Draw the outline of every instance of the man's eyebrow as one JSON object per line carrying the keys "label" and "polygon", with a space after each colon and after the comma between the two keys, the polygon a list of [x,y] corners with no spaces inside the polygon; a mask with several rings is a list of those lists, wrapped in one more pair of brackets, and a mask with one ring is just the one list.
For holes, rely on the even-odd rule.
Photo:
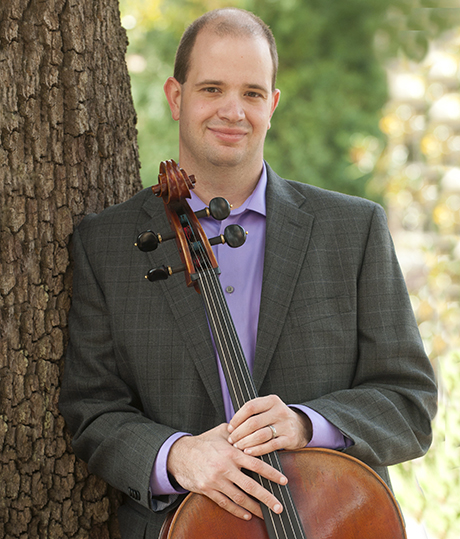
{"label": "man's eyebrow", "polygon": [[[196,83],[194,87],[211,86],[222,86],[226,84],[222,81],[218,80],[207,79]],[[254,90],[258,90],[268,94],[270,91],[265,86],[255,83],[249,83],[244,85],[246,89]]]}
{"label": "man's eyebrow", "polygon": [[224,84],[223,81],[208,79],[210,80],[204,80],[196,83],[195,85],[196,87],[203,86],[221,86]]}
{"label": "man's eyebrow", "polygon": [[249,84],[245,86],[249,89],[259,90],[265,93],[270,93],[270,90],[268,89],[264,86],[257,84]]}

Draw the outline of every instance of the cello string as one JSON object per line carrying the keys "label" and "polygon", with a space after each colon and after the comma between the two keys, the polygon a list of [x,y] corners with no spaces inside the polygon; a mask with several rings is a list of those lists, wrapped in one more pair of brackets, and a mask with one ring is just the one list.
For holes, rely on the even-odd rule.
{"label": "cello string", "polygon": [[[286,514],[289,521],[289,526],[293,532],[294,525],[291,521],[291,512],[294,517],[301,536],[304,536],[301,524],[291,496],[290,490],[275,483],[265,480],[269,490],[281,501],[286,508],[287,512]],[[217,293],[213,297],[220,298],[221,309],[227,313],[228,309],[218,277],[213,270],[210,274],[211,280]],[[263,460],[276,469],[282,471],[276,452],[261,456]],[[239,367],[243,366],[247,377],[240,375],[252,382],[252,378],[245,359],[244,354],[240,347],[240,356]],[[236,338],[235,342],[239,342],[230,314],[228,312],[227,320],[230,321],[229,326],[233,331]],[[281,518],[277,516],[284,529],[285,526],[286,515]],[[262,484],[263,478],[259,475],[259,483]],[[269,512],[271,520],[273,520],[273,513]],[[254,388],[254,396],[258,395]],[[252,397],[249,394],[247,400]],[[288,510],[291,506],[291,511]],[[276,494],[274,490],[278,491]],[[286,495],[288,499],[284,496]]]}
{"label": "cello string", "polygon": [[[286,513],[281,515],[277,515],[270,511],[269,514],[271,519],[279,521],[284,530],[284,536],[288,537],[285,528],[287,524],[295,535],[295,526],[292,521],[292,515],[294,515],[294,520],[296,521],[299,532],[295,537],[303,537],[302,529],[289,489],[283,486],[265,479],[264,481],[259,474],[259,484],[266,483],[265,486],[271,493],[277,497],[286,508]],[[278,459],[277,454],[274,452],[263,456],[260,458],[276,469],[281,470],[281,466]],[[214,272],[211,273],[211,281],[215,281],[217,290],[220,292],[217,296],[223,295],[221,287],[218,278]],[[241,356],[244,363],[240,362],[240,366],[243,365],[247,366],[246,360]],[[247,371],[247,375],[250,376],[249,370],[245,369]],[[223,299],[223,305],[226,305],[225,299]],[[276,528],[274,521],[272,525]],[[285,522],[287,518],[289,522]],[[291,511],[288,510],[291,506]]]}
{"label": "cello string", "polygon": [[[235,382],[230,374],[232,370],[241,393],[240,398],[241,402],[238,402],[238,395],[235,393],[237,407],[241,407],[244,403],[257,396],[251,375],[225,299],[219,279],[210,262],[209,258],[200,241],[197,241],[195,232],[191,226],[194,242],[189,241],[190,249],[194,254],[200,270],[199,275],[204,286],[200,288],[203,294],[203,298],[208,305],[208,312],[212,317],[216,331],[220,329],[220,335],[216,335],[222,351],[220,356],[228,371],[230,380],[226,380],[235,388]],[[279,537],[275,519],[282,525],[284,537],[288,537],[285,527],[287,523],[295,537],[295,527],[291,519],[291,512],[293,515],[302,538],[304,534],[289,489],[265,479],[266,487],[282,502],[287,510],[280,515],[268,511],[276,537]],[[281,472],[280,464],[275,453],[262,456],[262,460]],[[223,319],[225,328],[231,338],[227,339],[221,321]],[[259,484],[263,484],[263,479],[259,473]],[[227,359],[226,355],[233,356],[233,361]],[[246,389],[246,397],[244,397],[242,388]],[[216,315],[220,312],[221,316]],[[217,319],[220,323],[216,324]],[[288,522],[285,522],[287,516]]]}
{"label": "cello string", "polygon": [[[220,299],[219,288],[221,292],[220,282],[216,283],[217,277],[213,269],[206,268],[201,274],[203,286],[200,287],[208,308],[208,313],[213,321],[215,319],[220,320],[220,316],[215,316],[215,312],[219,307],[219,303],[223,314],[223,318],[226,322],[227,330],[234,324],[228,324],[227,309],[222,309],[223,305]],[[227,367],[233,366],[233,372],[237,377],[236,383],[240,386],[242,378],[244,387],[245,379],[242,375],[238,376],[238,366],[241,371],[241,362],[235,357],[235,361],[229,361],[227,355],[231,355],[232,347],[228,344],[233,342],[225,338],[225,334],[215,336],[217,343],[221,343],[221,337],[226,346],[226,354],[223,346],[219,353],[221,360]],[[276,539],[281,538],[274,519],[279,518],[271,511],[266,512],[271,522],[272,530]],[[235,394],[237,401],[237,406],[240,406],[252,397],[247,390],[248,395],[246,399]],[[234,387],[236,382],[232,379],[230,372],[230,381],[227,376],[227,382]],[[259,484],[263,485],[263,478],[257,473]],[[274,494],[272,482],[268,482],[269,490]],[[233,352],[237,355],[238,350],[233,345]],[[210,295],[209,291],[213,288],[216,293]],[[215,324],[215,330],[219,329]],[[286,539],[289,536],[284,533]],[[217,303],[213,300],[217,298]],[[242,400],[240,403],[239,396]],[[221,331],[223,326],[220,326]],[[244,363],[246,362],[243,356]]]}
{"label": "cello string", "polygon": [[234,396],[234,405],[237,410],[245,403],[245,394],[250,395],[250,388],[245,386],[244,379],[239,376],[237,370],[240,365],[235,361],[228,361],[232,354],[237,357],[237,349],[231,349],[232,341],[227,339],[225,335],[225,329],[229,329],[225,311],[223,321],[221,317],[217,316],[218,308],[214,300],[214,295],[209,292],[209,286],[212,281],[208,273],[203,273],[204,283],[208,286],[203,286],[202,288],[209,310],[208,312],[211,318],[211,323],[216,330],[217,344],[219,345],[220,357],[224,364],[224,373],[227,369],[229,376],[227,382],[231,384]]}
{"label": "cello string", "polygon": [[[244,355],[229,312],[217,275],[212,267],[208,256],[200,242],[196,241],[191,246],[193,252],[200,266],[201,271],[200,275],[204,284],[202,292],[210,308],[211,321],[216,329],[220,329],[220,333],[217,337],[218,341],[224,354],[223,360],[230,373],[233,371],[239,390],[240,396],[236,405],[237,409],[243,405],[246,401],[257,396],[256,392],[254,387],[249,387],[246,381],[251,380],[250,375]],[[233,362],[227,360],[227,356],[236,358]],[[243,376],[243,370],[247,370],[246,376]],[[242,374],[238,376],[238,368]],[[228,340],[226,334],[231,336]],[[243,361],[237,359],[242,357]],[[196,233],[192,230],[195,237]],[[195,246],[198,246],[198,252]],[[218,315],[220,311],[221,316]]]}
{"label": "cello string", "polygon": [[[247,364],[238,338],[230,315],[228,309],[218,277],[211,267],[209,260],[200,243],[199,242],[194,244],[200,246],[200,256],[193,245],[192,249],[198,261],[203,260],[209,271],[204,271],[201,263],[204,279],[207,282],[208,286],[203,288],[209,302],[209,297],[208,290],[210,281],[216,293],[210,296],[212,298],[218,298],[220,304],[220,308],[228,325],[227,330],[231,329],[236,337],[233,341],[238,344],[240,354],[239,358],[243,360],[239,362],[236,356],[237,363],[241,370],[242,365],[244,365],[244,370],[246,374],[245,378],[241,372],[240,381],[242,377],[244,383],[245,379],[252,381],[252,378],[249,372]],[[294,532],[294,527],[291,521],[291,516],[288,510],[290,505],[293,509],[293,513],[298,521],[298,517],[297,513],[288,489],[282,488],[283,487],[266,480],[272,493],[275,494],[273,489],[274,485],[279,492],[277,496],[286,508],[290,526],[292,531]],[[277,459],[276,453],[265,455],[265,457],[268,457],[268,463],[276,469],[282,470],[280,464],[275,462]],[[280,521],[284,529],[284,517],[280,519]],[[247,401],[253,396],[248,393]],[[284,493],[286,492],[288,496],[288,500],[285,499]],[[259,483],[262,484],[262,479],[259,474]],[[230,353],[230,348],[227,341],[227,349]],[[271,518],[273,519],[273,512],[269,512]],[[254,390],[254,396],[257,396],[255,389]],[[234,362],[230,362],[231,366],[235,364]],[[228,363],[225,357],[224,361]],[[301,523],[298,522],[298,528]],[[238,350],[234,350],[235,354]],[[302,530],[301,525],[299,529]],[[267,459],[262,459],[266,461]]]}
{"label": "cello string", "polygon": [[[259,484],[263,485],[274,495],[285,505],[287,505],[286,501],[284,498],[284,494],[280,491],[281,497],[280,494],[276,495],[275,490],[278,486],[276,484],[266,480],[265,481],[266,484],[264,485],[264,481],[260,474],[257,474]],[[276,519],[280,522],[282,527],[285,528],[284,522],[285,516],[281,517],[275,514],[269,510],[268,515],[272,522],[272,526],[276,537],[280,537],[275,521]],[[289,537],[286,533],[285,529],[283,537]],[[213,281],[212,277],[210,280]],[[223,360],[227,361],[226,359]],[[229,363],[232,364],[232,362]]]}

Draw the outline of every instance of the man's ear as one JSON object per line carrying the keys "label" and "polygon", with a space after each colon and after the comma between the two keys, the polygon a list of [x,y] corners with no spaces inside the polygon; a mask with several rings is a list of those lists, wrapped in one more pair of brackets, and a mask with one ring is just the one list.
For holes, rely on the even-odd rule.
{"label": "man's ear", "polygon": [[279,103],[280,97],[280,91],[281,90],[277,89],[272,92],[272,99],[270,116],[269,120],[268,129],[270,129],[271,125],[271,119]]}
{"label": "man's ear", "polygon": [[179,120],[180,114],[181,92],[181,84],[173,77],[169,77],[166,81],[164,85],[164,91],[171,111],[172,117],[175,121]]}

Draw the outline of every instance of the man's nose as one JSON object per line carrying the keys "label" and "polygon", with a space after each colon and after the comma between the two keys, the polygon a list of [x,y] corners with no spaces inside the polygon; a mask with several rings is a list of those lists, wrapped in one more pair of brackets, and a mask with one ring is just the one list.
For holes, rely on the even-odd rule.
{"label": "man's nose", "polygon": [[229,95],[224,98],[221,102],[218,112],[218,116],[222,119],[232,122],[237,122],[244,119],[245,115],[244,108],[240,98],[236,96]]}

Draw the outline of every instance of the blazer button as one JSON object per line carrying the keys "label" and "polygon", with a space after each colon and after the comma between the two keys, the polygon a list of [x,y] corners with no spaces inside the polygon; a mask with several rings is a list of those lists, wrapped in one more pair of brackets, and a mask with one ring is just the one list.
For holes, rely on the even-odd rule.
{"label": "blazer button", "polygon": [[141,497],[140,492],[130,487],[128,487],[129,496],[138,501],[140,501]]}

